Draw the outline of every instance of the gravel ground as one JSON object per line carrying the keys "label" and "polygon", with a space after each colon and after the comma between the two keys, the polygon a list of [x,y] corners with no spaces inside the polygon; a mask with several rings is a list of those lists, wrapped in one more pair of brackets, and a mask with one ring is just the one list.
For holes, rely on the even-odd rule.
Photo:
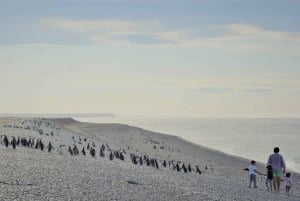
{"label": "gravel ground", "polygon": [[[0,144],[0,200],[76,200],[101,200],[105,201],[112,200],[155,200],[159,201],[166,200],[180,201],[185,200],[230,200],[300,200],[298,183],[289,197],[284,193],[274,193],[267,191],[262,181],[258,178],[258,189],[248,188],[248,174],[241,171],[237,174],[232,174],[232,169],[236,169],[235,164],[249,165],[244,160],[223,155],[218,152],[200,149],[202,159],[193,156],[198,147],[176,138],[145,132],[138,129],[126,126],[127,131],[120,125],[110,125],[104,129],[114,131],[105,133],[102,129],[94,129],[100,125],[82,124],[77,123],[65,125],[64,121],[53,121],[56,128],[62,128],[52,136],[42,136],[34,131],[1,127],[0,133],[9,136],[30,136],[42,138],[45,142],[52,141],[56,149],[51,153],[30,148],[18,146],[15,150],[10,147],[6,148],[3,144]],[[66,150],[62,152],[57,149],[58,145],[72,145],[74,138],[82,138],[88,137],[87,141],[99,143],[104,142],[116,147],[130,147],[125,155],[125,161],[117,160],[110,161],[107,156],[103,159],[98,155],[94,158],[88,155],[71,156]],[[191,160],[195,165],[206,161],[209,166],[208,170],[203,169],[203,174],[177,172],[169,168],[162,168],[158,169],[144,165],[135,165],[131,162],[129,152],[140,153],[146,153],[161,159],[167,158],[185,161]],[[153,144],[145,144],[145,139],[151,138],[160,142],[164,141],[164,146],[180,147],[181,152],[169,150],[168,151],[153,149]],[[1,125],[21,123],[24,119],[2,119]],[[235,166],[220,165],[220,161],[224,164],[228,160]],[[209,164],[206,158],[211,159]],[[218,156],[220,160],[214,161]],[[118,133],[114,127],[118,127]]]}

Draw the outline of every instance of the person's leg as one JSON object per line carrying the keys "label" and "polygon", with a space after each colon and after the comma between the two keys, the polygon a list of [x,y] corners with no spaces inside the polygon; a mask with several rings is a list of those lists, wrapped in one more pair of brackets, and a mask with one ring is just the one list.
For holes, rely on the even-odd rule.
{"label": "person's leg", "polygon": [[280,189],[281,177],[277,177],[277,191],[278,193]]}
{"label": "person's leg", "polygon": [[251,173],[250,178],[249,188],[251,188],[251,186],[254,180],[254,176],[253,178],[254,174],[253,176]]}
{"label": "person's leg", "polygon": [[253,179],[254,184],[254,188],[257,188],[256,181],[256,175],[252,175],[254,176]]}
{"label": "person's leg", "polygon": [[277,189],[277,177],[274,177],[273,180],[273,184],[274,190],[276,193]]}
{"label": "person's leg", "polygon": [[269,189],[269,179],[267,177],[265,182],[267,189],[268,191]]}

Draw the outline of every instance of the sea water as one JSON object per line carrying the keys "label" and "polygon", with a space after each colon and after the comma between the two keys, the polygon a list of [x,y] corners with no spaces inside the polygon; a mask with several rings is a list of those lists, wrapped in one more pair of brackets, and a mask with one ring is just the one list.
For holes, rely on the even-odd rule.
{"label": "sea water", "polygon": [[120,123],[138,127],[156,132],[178,136],[191,142],[224,152],[233,155],[239,156],[266,163],[269,155],[273,153],[273,148],[277,146],[280,147],[280,152],[284,157],[288,169],[293,171],[300,172],[300,118],[180,118],[127,116],[119,116],[115,117],[104,117],[82,118],[74,118],[82,122],[105,123]]}

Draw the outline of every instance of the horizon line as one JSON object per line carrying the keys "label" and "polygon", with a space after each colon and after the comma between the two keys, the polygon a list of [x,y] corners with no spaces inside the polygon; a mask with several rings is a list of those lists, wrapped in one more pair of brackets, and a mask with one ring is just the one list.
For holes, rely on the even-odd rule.
{"label": "horizon line", "polygon": [[248,115],[242,116],[220,116],[222,115],[206,116],[186,115],[180,115],[162,114],[152,115],[154,114],[149,115],[137,114],[131,114],[133,115],[127,114],[116,114],[107,112],[101,113],[102,112],[98,113],[0,113],[0,117],[16,117],[20,116],[25,117],[36,117],[41,116],[39,117],[52,116],[58,116],[71,117],[71,119],[73,115],[74,118],[79,117],[95,117],[99,116],[104,117],[125,117],[123,116],[132,117],[156,117],[181,118],[179,117],[186,118],[217,118],[215,119],[222,118],[229,118],[227,119],[234,118],[251,118],[272,119],[277,119],[281,118],[283,119],[300,118],[300,116],[268,116],[270,115],[262,116],[246,116]]}

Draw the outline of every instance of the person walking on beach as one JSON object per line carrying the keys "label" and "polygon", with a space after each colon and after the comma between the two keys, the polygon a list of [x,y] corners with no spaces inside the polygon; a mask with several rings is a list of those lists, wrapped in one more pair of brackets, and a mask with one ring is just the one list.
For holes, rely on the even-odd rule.
{"label": "person walking on beach", "polygon": [[290,172],[286,173],[286,174],[284,178],[285,188],[287,194],[289,194],[290,189],[293,184],[291,176],[291,173]]}
{"label": "person walking on beach", "polygon": [[256,170],[256,161],[252,160],[248,168],[246,168],[243,170],[249,171],[249,177],[250,179],[249,184],[249,188],[251,188],[252,183],[254,184],[254,188],[257,188],[256,181],[256,173],[261,174],[261,173]]}
{"label": "person walking on beach", "polygon": [[275,192],[279,192],[280,188],[280,185],[282,173],[285,173],[286,166],[282,155],[279,154],[280,149],[278,148],[280,147],[275,147],[274,149],[274,153],[269,156],[267,164],[269,164],[272,166],[273,172],[273,184],[274,190]]}
{"label": "person walking on beach", "polygon": [[266,185],[268,190],[272,191],[272,186],[273,176],[273,172],[272,167],[269,163],[266,168],[267,168],[266,181]]}

